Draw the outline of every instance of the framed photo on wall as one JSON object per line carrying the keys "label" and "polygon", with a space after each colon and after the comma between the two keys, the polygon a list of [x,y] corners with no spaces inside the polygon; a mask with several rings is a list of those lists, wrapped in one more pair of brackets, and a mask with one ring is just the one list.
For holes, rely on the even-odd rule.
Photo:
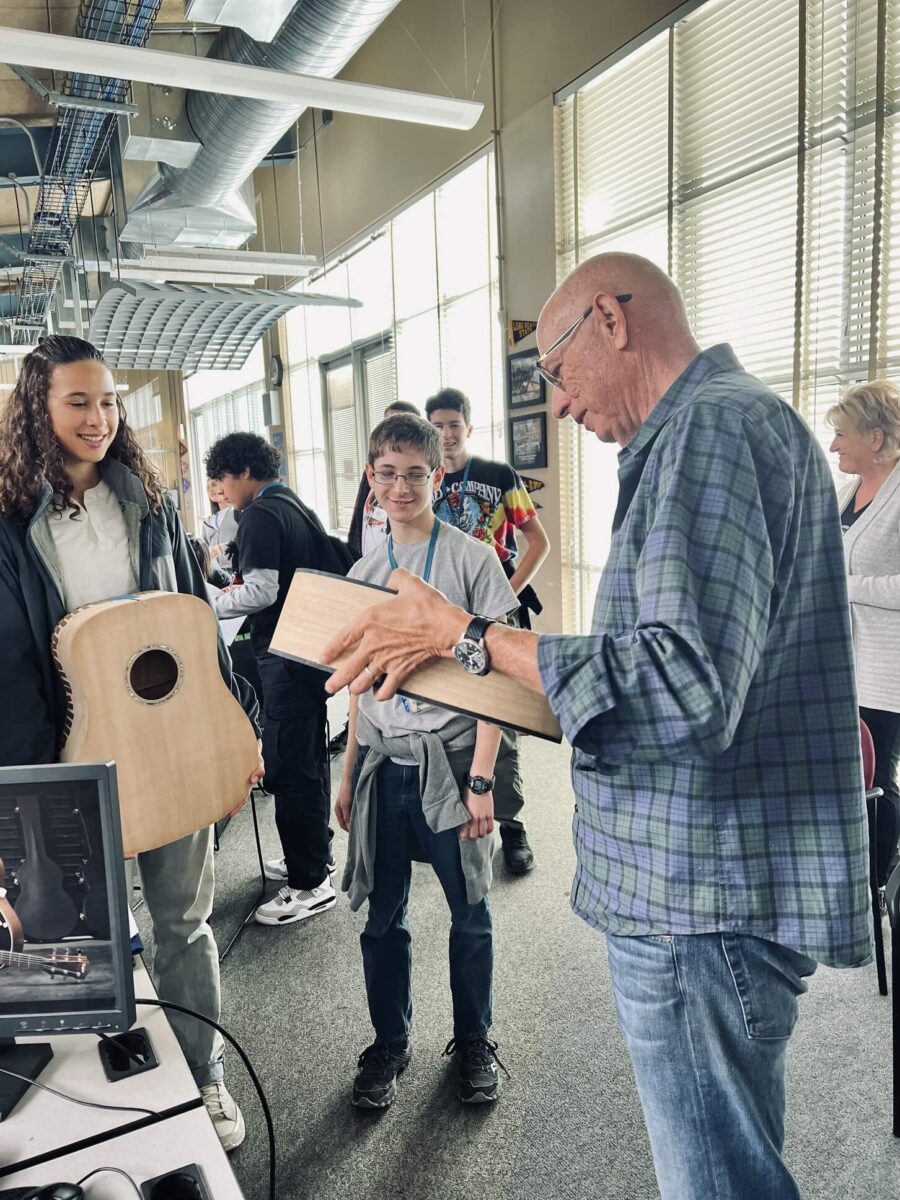
{"label": "framed photo on wall", "polygon": [[537,348],[520,351],[507,357],[508,392],[509,406],[512,409],[540,404],[545,401],[543,381],[535,368],[538,356]]}
{"label": "framed photo on wall", "polygon": [[546,412],[534,414],[514,416],[510,418],[510,429],[511,465],[517,470],[547,469],[547,435]]}

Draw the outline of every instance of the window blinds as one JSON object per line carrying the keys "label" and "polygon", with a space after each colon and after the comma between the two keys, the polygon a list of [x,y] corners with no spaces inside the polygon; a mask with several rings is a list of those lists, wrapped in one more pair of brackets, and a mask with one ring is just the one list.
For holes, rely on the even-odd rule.
{"label": "window blinds", "polygon": [[[585,257],[614,248],[641,253],[669,270],[681,288],[700,344],[729,341],[745,365],[803,411],[823,443],[831,440],[823,415],[852,381],[881,376],[900,376],[900,0],[710,0],[581,87],[557,107],[557,259],[560,278]],[[563,497],[565,614],[571,629],[586,627],[593,590],[605,557],[616,490],[615,459],[594,440],[570,425],[561,444],[569,485]]]}

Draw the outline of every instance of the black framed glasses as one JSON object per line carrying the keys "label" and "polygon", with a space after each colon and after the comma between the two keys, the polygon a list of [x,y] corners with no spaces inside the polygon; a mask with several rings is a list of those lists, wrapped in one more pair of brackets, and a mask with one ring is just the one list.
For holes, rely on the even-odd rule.
{"label": "black framed glasses", "polygon": [[[536,362],[535,369],[542,378],[553,387],[562,387],[560,372],[563,355],[560,356],[560,362],[556,372],[551,371],[542,365],[544,360],[574,335],[591,314],[594,309],[591,304],[573,324],[569,326]],[[621,305],[633,299],[633,293],[629,293],[614,296]]]}
{"label": "black framed glasses", "polygon": [[435,472],[426,472],[419,470],[413,470],[405,474],[396,472],[391,469],[373,469],[373,476],[378,483],[384,485],[392,485],[399,480],[403,480],[409,488],[417,488],[425,486],[432,477]]}

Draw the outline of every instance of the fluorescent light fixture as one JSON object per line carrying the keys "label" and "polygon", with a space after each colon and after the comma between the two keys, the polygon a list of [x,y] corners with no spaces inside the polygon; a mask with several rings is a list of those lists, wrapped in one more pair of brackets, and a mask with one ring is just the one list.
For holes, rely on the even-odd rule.
{"label": "fluorescent light fixture", "polygon": [[0,382],[0,391],[11,391],[15,387],[15,383]]}
{"label": "fluorescent light fixture", "polygon": [[130,385],[116,381],[114,381],[114,385],[117,393],[122,393],[130,391]]}
{"label": "fluorescent light fixture", "polygon": [[43,69],[85,73],[171,87],[176,87],[462,130],[472,129],[484,110],[481,103],[287,72],[211,59],[7,27],[0,27],[3,61]]}
{"label": "fluorescent light fixture", "polygon": [[316,256],[267,251],[251,251],[240,249],[226,249],[145,245],[145,259],[129,260],[129,263],[146,261],[159,262],[166,261],[169,266],[176,261],[187,267],[188,263],[206,266],[215,263],[219,269],[241,272],[255,269],[259,274],[282,275],[288,277],[311,273],[320,267],[320,261]]}
{"label": "fluorescent light fixture", "polygon": [[35,344],[21,344],[0,343],[0,359],[23,357],[37,348]]}

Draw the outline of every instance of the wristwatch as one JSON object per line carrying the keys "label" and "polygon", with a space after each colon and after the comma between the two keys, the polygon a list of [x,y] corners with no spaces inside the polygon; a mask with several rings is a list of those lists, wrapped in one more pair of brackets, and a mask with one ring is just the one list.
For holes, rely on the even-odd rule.
{"label": "wristwatch", "polygon": [[488,777],[480,776],[473,776],[467,773],[464,778],[465,787],[476,795],[481,795],[493,790],[495,780],[495,776]]}
{"label": "wristwatch", "polygon": [[490,657],[484,643],[486,629],[496,621],[482,616],[474,616],[470,622],[463,636],[454,646],[454,655],[459,665],[472,674],[483,676],[490,671]]}

